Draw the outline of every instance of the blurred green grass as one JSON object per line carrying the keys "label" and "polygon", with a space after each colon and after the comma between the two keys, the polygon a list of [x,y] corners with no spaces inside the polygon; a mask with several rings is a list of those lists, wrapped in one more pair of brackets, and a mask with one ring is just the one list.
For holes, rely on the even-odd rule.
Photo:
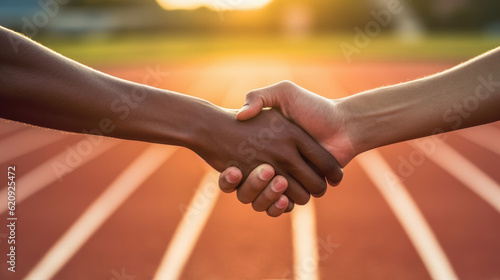
{"label": "blurred green grass", "polygon": [[[347,61],[339,46],[343,42],[355,47],[353,34],[338,34],[318,35],[305,38],[293,38],[280,36],[204,35],[141,34],[137,35],[91,37],[76,38],[44,37],[38,40],[43,44],[70,58],[89,65],[113,65],[154,63],[163,62],[194,62],[206,59],[216,59],[220,57],[237,56],[268,56],[289,59],[308,59],[331,60],[342,62]],[[351,55],[351,62],[376,61],[464,61],[500,45],[500,36],[495,37],[476,34],[434,34],[417,41],[409,42],[395,36],[381,35],[372,39],[366,47],[358,49],[361,52]]]}

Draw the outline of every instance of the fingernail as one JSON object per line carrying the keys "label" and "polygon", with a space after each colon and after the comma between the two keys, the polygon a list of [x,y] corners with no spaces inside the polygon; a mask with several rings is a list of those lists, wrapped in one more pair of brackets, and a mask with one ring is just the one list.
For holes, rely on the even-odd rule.
{"label": "fingernail", "polygon": [[274,175],[272,171],[267,168],[260,168],[259,172],[258,172],[260,180],[266,181],[270,180],[273,176]]}
{"label": "fingernail", "polygon": [[237,175],[233,172],[229,172],[226,176],[226,179],[229,183],[234,184],[238,182],[239,180],[239,176]]}
{"label": "fingernail", "polygon": [[279,197],[281,198],[275,203],[277,208],[282,209],[286,207],[287,206],[287,202],[285,198],[282,196],[283,197]]}
{"label": "fingernail", "polygon": [[247,110],[249,106],[248,105],[244,105],[238,112],[238,114]]}
{"label": "fingernail", "polygon": [[282,192],[286,189],[286,185],[280,180],[276,180],[273,185],[272,188],[274,192]]}

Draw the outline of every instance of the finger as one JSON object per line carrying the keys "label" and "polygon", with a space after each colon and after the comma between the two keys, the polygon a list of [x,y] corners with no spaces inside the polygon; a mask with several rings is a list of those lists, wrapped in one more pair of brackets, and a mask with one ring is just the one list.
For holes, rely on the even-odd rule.
{"label": "finger", "polygon": [[245,105],[241,108],[237,114],[237,119],[241,121],[247,120],[252,118],[259,114],[262,109],[264,108],[263,101],[261,98],[260,94],[254,92],[256,92],[257,91],[252,91],[246,95]]}
{"label": "finger", "polygon": [[221,190],[222,191],[226,193],[230,193],[235,191],[240,183],[243,177],[241,170],[240,170],[236,167],[229,167],[220,174],[219,179],[219,186]]}
{"label": "finger", "polygon": [[315,141],[309,136],[304,133],[297,142],[297,146],[300,154],[319,170],[327,179],[329,184],[333,186],[338,185],[341,181],[343,177],[343,171],[341,167],[337,161],[329,152],[325,150]]}
{"label": "finger", "polygon": [[278,200],[269,207],[266,211],[267,215],[271,217],[277,217],[284,213],[289,203],[289,201],[287,197],[283,195],[281,195]]}
{"label": "finger", "polygon": [[[293,177],[289,175],[285,175],[285,177],[288,182],[288,187],[284,194],[288,197],[290,201],[294,203],[299,205],[303,205],[307,203],[309,201],[310,197],[310,193],[298,182]],[[283,174],[285,173],[281,173],[279,174]]]}
{"label": "finger", "polygon": [[275,172],[273,167],[268,164],[262,164],[253,170],[250,174],[237,190],[237,197],[239,201],[245,204],[250,203],[255,200],[262,190],[264,190],[274,176]]}
{"label": "finger", "polygon": [[240,110],[237,115],[237,119],[241,121],[247,120],[252,118],[259,114],[263,108],[268,107],[280,108],[282,103],[287,96],[282,93],[285,91],[293,90],[296,86],[292,83],[288,81],[284,81],[277,84],[262,88],[251,91],[246,96],[245,104]]}
{"label": "finger", "polygon": [[307,163],[303,161],[299,154],[297,155],[298,159],[294,161],[294,166],[289,168],[288,169],[289,174],[301,185],[314,197],[320,197],[324,195],[327,189],[327,185],[325,179],[310,167]]}
{"label": "finger", "polygon": [[[264,211],[270,207],[276,202],[278,201],[287,188],[288,186],[286,179],[282,176],[278,175],[278,176],[274,177],[271,181],[265,188],[252,203],[252,206],[255,211]],[[284,211],[289,202],[283,207],[283,211]],[[287,200],[288,202],[288,197]]]}
{"label": "finger", "polygon": [[294,203],[290,200],[289,199],[289,203],[285,211],[285,213],[291,212],[294,208]]}

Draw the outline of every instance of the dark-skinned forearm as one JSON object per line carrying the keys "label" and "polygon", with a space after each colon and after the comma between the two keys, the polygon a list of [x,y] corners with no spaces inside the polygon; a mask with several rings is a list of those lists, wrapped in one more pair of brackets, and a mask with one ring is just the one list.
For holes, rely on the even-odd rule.
{"label": "dark-skinned forearm", "polygon": [[0,27],[0,97],[2,101],[0,105],[0,117],[45,127],[80,133],[91,133],[120,138],[186,146],[193,146],[194,135],[204,110],[212,110],[214,106],[200,99],[122,80],[94,70],[62,56],[22,36]]}

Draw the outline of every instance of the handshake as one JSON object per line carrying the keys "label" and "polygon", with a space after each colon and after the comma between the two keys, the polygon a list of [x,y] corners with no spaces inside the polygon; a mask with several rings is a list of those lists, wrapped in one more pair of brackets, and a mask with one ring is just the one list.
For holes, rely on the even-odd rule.
{"label": "handshake", "polygon": [[[421,79],[371,90],[337,100],[330,100],[285,81],[269,87],[252,91],[247,95],[245,104],[240,111],[224,109],[198,98],[123,80],[101,73],[62,56],[8,29],[0,27],[0,117],[45,127],[74,132],[90,131],[103,122],[110,128],[105,136],[187,147],[195,152],[220,173],[219,185],[223,192],[237,191],[237,198],[244,203],[251,203],[255,211],[266,211],[269,216],[275,217],[292,210],[295,204],[306,204],[311,196],[319,197],[325,194],[328,182],[333,186],[339,184],[343,176],[342,169],[359,153],[385,145],[500,120],[500,47],[492,50],[452,69]],[[129,104],[125,111],[115,107],[117,101]],[[11,45],[13,41],[17,42],[15,51]]]}
{"label": "handshake", "polygon": [[[343,176],[342,169],[358,154],[379,147],[399,142],[493,122],[500,120],[498,105],[500,100],[500,47],[446,71],[421,79],[371,90],[337,100],[329,100],[287,81],[248,93],[245,104],[235,117],[248,127],[256,123],[259,128],[252,134],[267,145],[260,146],[258,142],[248,141],[254,149],[235,166],[230,166],[221,173],[218,184],[223,192],[237,191],[237,198],[244,203],[251,203],[255,211],[266,211],[269,216],[275,217],[292,210],[294,204],[306,204],[311,195],[318,197],[323,196],[327,188],[325,177],[331,186],[339,184]],[[244,142],[233,149],[241,156],[245,154],[248,145]],[[283,130],[272,130],[280,125]],[[271,106],[272,110],[262,110]],[[271,130],[266,130],[266,122]]]}
{"label": "handshake", "polygon": [[[201,149],[193,149],[219,172],[226,168],[220,175],[219,184],[223,192],[237,191],[237,197],[241,203],[251,203],[255,211],[266,211],[269,216],[275,217],[292,210],[295,204],[303,205],[307,203],[311,196],[322,197],[327,189],[326,179],[330,185],[335,186],[339,184],[343,176],[342,167],[346,165],[355,154],[352,137],[346,130],[346,114],[341,102],[327,99],[304,89],[288,81],[284,81],[272,86],[252,91],[247,96],[245,105],[239,112],[227,111],[230,120],[226,123],[219,118],[213,118],[214,123],[226,132],[212,130],[211,137],[202,137],[203,139],[218,138]],[[211,147],[216,149],[208,152],[198,152]],[[223,157],[225,161],[218,162]],[[273,107],[267,111],[267,107]]]}

